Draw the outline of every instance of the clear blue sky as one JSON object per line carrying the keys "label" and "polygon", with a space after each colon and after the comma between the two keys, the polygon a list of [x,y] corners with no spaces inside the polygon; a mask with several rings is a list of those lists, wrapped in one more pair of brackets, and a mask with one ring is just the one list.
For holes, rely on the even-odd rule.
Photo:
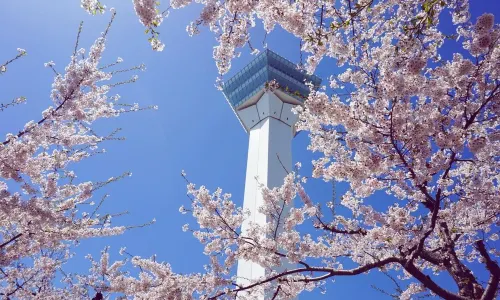
{"label": "clear blue sky", "polygon": [[[185,273],[201,271],[203,264],[208,262],[202,254],[202,246],[188,233],[182,233],[181,225],[195,221],[177,211],[180,205],[187,204],[185,183],[179,174],[183,168],[194,183],[207,185],[212,191],[219,186],[232,194],[235,201],[241,204],[243,192],[248,140],[246,135],[221,93],[214,86],[217,71],[212,58],[212,50],[215,42],[212,34],[205,30],[197,37],[190,38],[185,31],[186,25],[197,16],[199,5],[172,12],[160,28],[161,38],[167,45],[162,53],[151,52],[143,27],[136,18],[131,1],[110,0],[103,3],[118,10],[116,21],[110,33],[104,62],[113,62],[118,56],[124,58],[124,65],[146,64],[148,70],[140,74],[138,83],[119,89],[123,102],[137,102],[144,106],[156,104],[160,110],[135,113],[97,123],[97,128],[103,133],[122,126],[126,141],[105,144],[107,154],[89,159],[76,168],[80,179],[103,180],[129,170],[133,176],[107,187],[105,192],[111,194],[102,211],[115,213],[126,210],[131,213],[116,220],[116,224],[131,225],[145,223],[156,217],[157,223],[150,227],[132,230],[121,236],[103,239],[85,240],[76,250],[78,254],[92,253],[96,256],[103,247],[110,244],[112,256],[118,258],[118,250],[124,245],[132,254],[147,257],[157,253],[157,260],[170,262],[176,272]],[[53,75],[50,70],[43,67],[43,63],[52,60],[61,71],[67,63],[72,52],[79,22],[85,21],[80,45],[87,48],[106,26],[109,15],[93,17],[81,9],[77,0],[38,1],[26,0],[22,1],[4,1],[0,10],[1,30],[0,62],[14,56],[18,47],[26,49],[29,55],[11,65],[7,73],[0,78],[1,103],[18,96],[26,96],[29,103],[3,113],[0,118],[1,134],[18,131],[27,121],[38,119],[50,102],[49,96]],[[339,278],[335,284],[328,284],[328,294],[306,293],[300,299],[336,297],[340,299],[383,298],[383,295],[373,290],[370,284],[391,288],[389,280],[373,273],[352,278]],[[292,61],[299,62],[299,42],[278,29],[266,38],[269,48]],[[304,132],[296,137],[293,146],[294,161],[303,161],[303,174],[310,174],[312,154],[306,150],[308,139]],[[492,12],[500,19],[500,1],[492,0],[471,1],[473,20],[484,12]],[[324,202],[331,199],[331,185],[316,181],[308,183],[308,190],[315,201]],[[321,63],[317,73],[324,81],[331,73],[338,73],[333,61]],[[231,76],[252,59],[246,48],[241,58],[234,61]],[[84,271],[90,266],[79,256],[68,266],[67,271]],[[262,49],[262,30],[255,30],[253,45]],[[339,195],[346,189],[344,184],[336,188]],[[382,197],[376,201],[391,201]],[[445,54],[450,56],[451,46]]]}

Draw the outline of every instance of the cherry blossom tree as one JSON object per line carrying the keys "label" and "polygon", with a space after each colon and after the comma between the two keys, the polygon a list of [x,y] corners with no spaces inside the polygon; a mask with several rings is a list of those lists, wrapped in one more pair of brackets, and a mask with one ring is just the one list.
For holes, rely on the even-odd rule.
{"label": "cherry blossom tree", "polygon": [[[274,299],[292,298],[304,291],[323,287],[327,281],[339,276],[354,276],[376,270],[398,273],[400,279],[413,279],[399,297],[406,300],[420,293],[429,293],[447,299],[495,299],[498,294],[500,275],[498,243],[500,201],[499,186],[500,36],[500,27],[495,24],[493,14],[484,14],[476,20],[470,20],[469,0],[314,0],[224,0],[171,0],[169,6],[161,13],[161,3],[147,0],[134,0],[133,4],[154,49],[163,50],[157,28],[170,9],[180,8],[195,2],[202,5],[200,17],[188,26],[187,31],[194,36],[203,25],[215,34],[218,44],[214,50],[214,58],[221,76],[229,71],[232,59],[251,41],[249,30],[260,20],[268,33],[277,25],[301,40],[301,51],[308,54],[305,70],[312,73],[323,59],[335,59],[342,73],[330,75],[329,87],[311,91],[303,107],[298,108],[299,120],[298,129],[307,131],[310,136],[309,149],[323,155],[314,162],[312,177],[328,181],[346,181],[351,189],[341,197],[341,203],[350,213],[338,214],[333,202],[324,207],[309,197],[304,185],[305,179],[296,172],[289,173],[281,187],[272,189],[262,188],[265,204],[260,209],[268,218],[266,226],[253,225],[244,236],[239,229],[247,214],[219,189],[212,193],[203,186],[188,185],[188,193],[192,199],[191,207],[179,211],[192,214],[198,224],[182,228],[191,232],[205,247],[204,252],[210,260],[205,273],[184,275],[174,273],[169,264],[133,256],[131,263],[140,268],[140,276],[134,277],[121,269],[128,259],[109,265],[106,251],[99,262],[92,260],[92,274],[85,283],[100,287],[105,293],[120,293],[143,299],[239,298],[243,299],[262,292]],[[266,276],[243,286],[237,284],[233,270],[239,258],[256,262],[268,269]],[[390,204],[381,209],[369,196],[384,191]],[[455,290],[444,287],[435,278],[440,274],[448,274],[456,284]],[[303,202],[288,213],[282,213],[282,202],[290,202],[297,196]],[[297,264],[296,268],[277,273],[273,270],[285,259]],[[450,59],[442,56],[445,43],[460,45]],[[450,33],[441,32],[439,23],[449,18],[457,32]],[[472,272],[472,265],[483,267],[489,275],[485,282]],[[82,1],[82,6],[92,12],[102,6],[100,1]],[[302,233],[297,227],[310,224],[320,233],[314,236]],[[285,231],[276,233],[277,223],[284,223]]]}
{"label": "cherry blossom tree", "polygon": [[[301,51],[308,54],[305,71],[312,73],[323,59],[336,60],[341,74],[331,74],[328,87],[311,91],[303,107],[298,107],[299,121],[297,128],[310,134],[310,150],[321,153],[323,157],[314,161],[312,177],[327,181],[348,182],[350,189],[341,198],[340,204],[350,212],[339,214],[335,203],[322,204],[308,195],[305,182],[309,176],[300,176],[300,165],[285,178],[282,186],[274,189],[262,188],[265,204],[260,209],[269,221],[263,226],[254,224],[244,236],[239,229],[247,214],[233,202],[230,194],[187,183],[191,205],[179,211],[192,214],[197,224],[183,226],[202,243],[209,262],[204,273],[176,274],[169,265],[150,258],[133,257],[111,263],[106,248],[99,259],[91,258],[90,275],[63,276],[64,286],[54,284],[54,278],[71,254],[71,244],[83,238],[120,234],[127,228],[110,226],[110,215],[99,216],[98,209],[89,209],[94,191],[128,174],[100,182],[81,182],[71,169],[72,164],[103,152],[100,143],[118,138],[116,130],[107,135],[96,134],[91,126],[94,121],[141,109],[136,105],[118,106],[119,95],[108,96],[114,86],[135,81],[135,77],[127,81],[112,83],[113,68],[122,61],[100,66],[109,26],[86,53],[77,46],[63,74],[58,73],[53,61],[46,64],[55,74],[51,98],[54,104],[43,112],[40,120],[28,122],[18,133],[8,134],[0,147],[0,233],[0,292],[4,298],[102,298],[113,294],[131,296],[139,299],[250,298],[258,292],[275,299],[293,298],[305,290],[323,288],[327,281],[339,276],[352,277],[372,271],[393,272],[402,280],[411,280],[400,296],[403,300],[426,292],[447,299],[495,299],[498,294],[500,275],[498,260],[499,182],[500,30],[491,13],[470,21],[469,0],[294,0],[172,0],[165,9],[159,1],[133,0],[134,8],[154,50],[164,50],[158,28],[171,9],[182,8],[194,2],[201,4],[201,15],[187,27],[188,34],[196,35],[204,25],[215,34],[218,44],[214,50],[214,59],[221,75],[226,74],[240,50],[248,45],[252,52],[250,31],[260,20],[268,33],[278,25],[301,40]],[[269,270],[265,276],[245,285],[238,285],[233,271],[238,259],[253,260]],[[104,0],[81,0],[81,6],[91,14],[105,13]],[[19,48],[17,56],[0,66],[0,73],[7,77],[9,68],[27,52]],[[457,284],[453,290],[443,286],[435,277],[446,273]],[[456,31],[451,34],[440,31],[439,23],[450,18]],[[445,43],[460,45],[451,58],[442,57]],[[286,258],[297,267],[279,273],[273,270]],[[0,106],[2,114],[27,99],[20,97]],[[377,192],[385,192],[389,204],[383,207],[370,196]],[[283,212],[281,202],[289,203],[297,196],[302,202],[287,213]],[[484,280],[473,273],[472,266],[483,268],[489,276]],[[129,262],[140,270],[138,276],[129,273],[125,265]],[[319,234],[311,235],[300,230],[308,224]],[[278,224],[284,224],[284,232],[277,232]],[[129,256],[123,248],[121,254]]]}
{"label": "cherry blossom tree", "polygon": [[[2,299],[75,299],[85,297],[87,291],[77,285],[71,285],[71,278],[65,276],[61,269],[65,262],[73,256],[72,248],[80,239],[121,234],[127,227],[111,226],[111,214],[100,215],[99,209],[106,196],[95,206],[92,197],[96,190],[131,174],[127,173],[101,181],[81,181],[72,169],[74,165],[92,156],[104,153],[101,143],[112,140],[120,140],[118,128],[105,135],[95,133],[91,124],[99,119],[117,117],[122,113],[141,110],[138,105],[119,104],[119,95],[110,95],[111,89],[119,85],[136,82],[137,76],[121,81],[112,80],[116,73],[140,70],[142,66],[125,69],[118,69],[121,59],[106,65],[101,64],[106,38],[115,15],[112,11],[112,18],[105,31],[93,44],[87,53],[84,49],[79,49],[78,40],[83,26],[80,26],[74,52],[63,73],[58,72],[54,62],[44,64],[55,73],[50,96],[53,104],[43,111],[39,120],[29,122],[16,133],[7,133],[0,146],[0,294]],[[1,76],[8,76],[8,69],[15,66],[15,61],[25,56],[28,52],[18,48],[18,54],[0,66]],[[7,113],[17,105],[26,101],[25,97],[20,97],[0,106],[1,114]],[[62,276],[69,286],[63,286],[53,283],[56,276]]]}

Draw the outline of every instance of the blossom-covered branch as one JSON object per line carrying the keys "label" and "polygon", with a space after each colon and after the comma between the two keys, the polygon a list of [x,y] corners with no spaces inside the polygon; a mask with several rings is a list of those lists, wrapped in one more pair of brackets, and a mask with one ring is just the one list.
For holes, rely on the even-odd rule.
{"label": "blossom-covered branch", "polygon": [[[106,141],[118,139],[115,131],[108,135],[99,135],[92,127],[92,123],[99,119],[119,116],[121,112],[136,111],[139,107],[121,108],[115,106],[119,96],[108,96],[112,86],[112,71],[101,69],[100,64],[105,46],[106,37],[114,17],[114,12],[111,21],[102,36],[95,41],[86,55],[84,49],[77,49],[62,74],[56,72],[50,96],[52,103],[43,113],[39,121],[30,121],[16,133],[8,133],[0,146],[0,294],[7,299],[29,299],[33,298],[56,299],[69,299],[80,298],[87,293],[83,286],[54,284],[54,277],[61,274],[63,264],[73,255],[71,249],[80,239],[121,234],[127,228],[122,226],[111,226],[111,214],[101,215],[91,199],[96,190],[121,178],[111,178],[102,182],[81,181],[72,169],[73,165],[95,155],[105,153],[100,144]],[[6,65],[26,54],[20,50],[18,56],[2,65],[4,71]],[[54,62],[45,64],[55,71]],[[12,105],[24,102],[16,99]],[[1,105],[2,110],[10,105]]]}

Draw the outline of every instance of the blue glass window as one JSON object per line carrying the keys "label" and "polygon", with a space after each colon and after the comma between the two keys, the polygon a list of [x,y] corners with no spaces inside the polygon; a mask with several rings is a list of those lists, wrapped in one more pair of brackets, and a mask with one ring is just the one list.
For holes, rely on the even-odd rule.
{"label": "blue glass window", "polygon": [[241,106],[246,101],[262,89],[266,83],[274,79],[278,82],[283,90],[302,102],[302,98],[294,94],[298,93],[303,96],[308,96],[309,89],[304,82],[312,82],[315,87],[320,87],[321,79],[314,75],[309,75],[302,71],[297,69],[296,65],[273,52],[269,50],[265,50],[244,68],[223,84],[223,91],[226,97],[234,108]]}

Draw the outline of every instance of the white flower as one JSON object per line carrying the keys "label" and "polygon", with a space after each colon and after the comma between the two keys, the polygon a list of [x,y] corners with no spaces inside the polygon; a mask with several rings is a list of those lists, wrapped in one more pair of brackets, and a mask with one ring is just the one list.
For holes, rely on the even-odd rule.
{"label": "white flower", "polygon": [[48,61],[50,62],[44,63],[44,67],[51,67],[55,66],[55,63],[52,61]]}
{"label": "white flower", "polygon": [[101,4],[99,1],[100,0],[81,0],[81,7],[85,9],[88,13],[93,14],[100,12],[102,13],[106,7],[106,6]]}
{"label": "white flower", "polygon": [[25,102],[26,102],[26,98],[24,97],[18,97],[15,99],[15,103],[19,104]]}
{"label": "white flower", "polygon": [[165,46],[159,39],[155,38],[153,38],[150,43],[151,43],[152,49],[159,52],[163,51]]}

